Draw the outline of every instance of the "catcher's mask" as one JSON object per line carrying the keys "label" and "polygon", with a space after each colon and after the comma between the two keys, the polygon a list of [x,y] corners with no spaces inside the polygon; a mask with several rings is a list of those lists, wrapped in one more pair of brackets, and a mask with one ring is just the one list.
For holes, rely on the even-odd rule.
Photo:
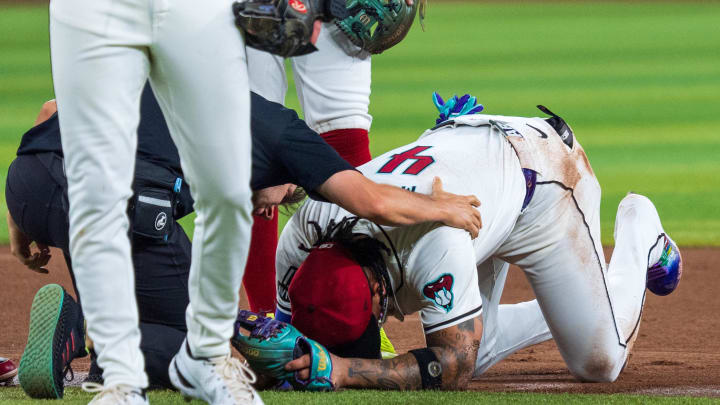
{"label": "catcher's mask", "polygon": [[344,0],[241,0],[233,3],[232,9],[236,24],[245,34],[245,41],[248,46],[285,57],[300,56],[316,51],[316,47],[310,42],[314,23],[317,19],[328,22],[336,18],[342,19],[348,16]]}
{"label": "catcher's mask", "polygon": [[[369,279],[361,265],[351,257],[351,252],[337,242],[326,242],[312,249],[305,261],[296,272],[288,288],[292,311],[292,323],[300,332],[324,345],[334,354],[344,357],[380,358],[380,327],[385,318],[387,312],[389,284],[388,277],[375,273],[368,265],[364,266],[372,275],[373,280]],[[371,281],[378,281],[381,307],[379,319],[372,313],[372,298],[375,293],[371,286]]]}

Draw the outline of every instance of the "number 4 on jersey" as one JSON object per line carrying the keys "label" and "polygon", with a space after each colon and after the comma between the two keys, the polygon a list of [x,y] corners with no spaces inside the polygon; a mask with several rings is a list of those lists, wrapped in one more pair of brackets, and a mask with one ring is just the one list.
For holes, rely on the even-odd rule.
{"label": "number 4 on jersey", "polygon": [[418,154],[432,147],[430,146],[417,146],[401,153],[395,154],[392,157],[387,163],[378,170],[378,173],[389,174],[393,172],[402,164],[407,160],[416,160],[412,164],[403,171],[402,174],[417,175],[422,171],[435,162],[433,156],[419,155]]}

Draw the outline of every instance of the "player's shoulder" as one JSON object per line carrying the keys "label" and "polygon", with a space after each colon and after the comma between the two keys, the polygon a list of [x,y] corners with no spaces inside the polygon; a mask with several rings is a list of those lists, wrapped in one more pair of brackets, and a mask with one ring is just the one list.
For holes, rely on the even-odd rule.
{"label": "player's shoulder", "polygon": [[467,231],[446,226],[437,226],[427,232],[416,240],[408,259],[408,266],[413,273],[423,273],[432,272],[443,262],[456,259],[465,260],[474,256],[474,250],[471,238]]}

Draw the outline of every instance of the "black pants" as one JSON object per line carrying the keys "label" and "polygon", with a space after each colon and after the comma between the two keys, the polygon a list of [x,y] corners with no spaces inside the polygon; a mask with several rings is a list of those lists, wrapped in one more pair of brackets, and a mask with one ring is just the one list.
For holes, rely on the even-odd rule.
{"label": "black pants", "polygon": [[[131,234],[132,258],[135,270],[136,293],[142,334],[141,349],[145,357],[146,369],[151,385],[171,388],[167,371],[171,358],[179,349],[186,333],[185,310],[189,302],[187,285],[191,258],[191,244],[182,228],[176,223],[166,241]],[[74,285],[75,281],[69,253],[69,230],[67,192],[67,185],[61,157],[53,152],[19,156],[12,162],[8,172],[6,187],[6,199],[9,212],[20,229],[33,240],[63,250]]]}

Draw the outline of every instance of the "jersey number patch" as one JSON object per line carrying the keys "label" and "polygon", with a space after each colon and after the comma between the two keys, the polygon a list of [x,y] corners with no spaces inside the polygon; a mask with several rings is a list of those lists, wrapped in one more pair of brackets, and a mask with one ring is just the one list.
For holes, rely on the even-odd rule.
{"label": "jersey number patch", "polygon": [[378,170],[378,173],[388,174],[392,173],[407,160],[414,160],[415,162],[405,169],[401,174],[417,175],[422,171],[435,162],[434,158],[432,156],[422,155],[417,155],[420,153],[431,148],[431,146],[417,146],[398,154],[394,154],[390,160]]}

